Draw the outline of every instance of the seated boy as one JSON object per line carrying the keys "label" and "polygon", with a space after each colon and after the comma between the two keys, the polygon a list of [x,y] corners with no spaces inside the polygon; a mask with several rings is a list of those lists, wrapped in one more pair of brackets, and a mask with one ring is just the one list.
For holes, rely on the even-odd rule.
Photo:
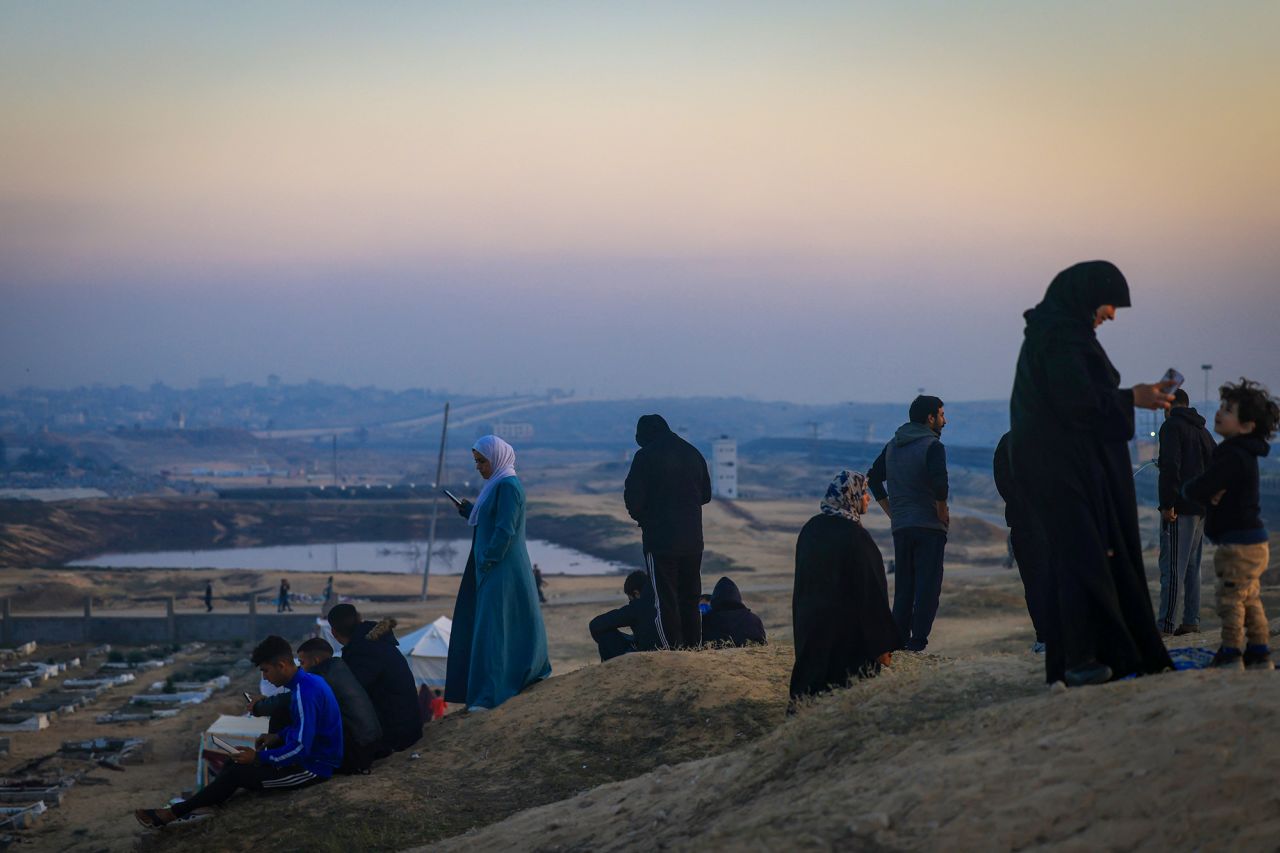
{"label": "seated boy", "polygon": [[1206,506],[1205,534],[1217,547],[1215,553],[1217,609],[1222,622],[1222,643],[1211,665],[1215,667],[1273,670],[1269,649],[1269,627],[1260,597],[1260,578],[1269,563],[1268,535],[1260,515],[1260,490],[1258,458],[1268,455],[1270,440],[1280,422],[1280,407],[1261,385],[1243,379],[1238,384],[1227,383],[1220,388],[1221,406],[1215,416],[1215,431],[1225,439],[1216,447],[1206,471],[1185,483],[1182,492],[1187,499]]}
{"label": "seated boy", "polygon": [[[592,638],[596,641],[602,662],[633,651],[651,651],[659,649],[654,590],[645,571],[634,571],[628,575],[624,583],[624,593],[629,601],[623,607],[601,614],[590,621],[589,628]],[[625,633],[622,628],[631,628],[632,634]]]}
{"label": "seated boy", "polygon": [[278,790],[303,787],[325,781],[342,762],[342,727],[340,713],[332,691],[322,678],[305,672],[295,664],[292,648],[286,640],[273,634],[255,648],[251,658],[269,683],[291,690],[291,723],[280,733],[259,736],[256,749],[242,748],[228,760],[221,772],[207,785],[192,797],[169,808],[136,810],[135,817],[145,827],[158,828],[185,817],[196,809],[221,804],[241,788],[252,790]]}

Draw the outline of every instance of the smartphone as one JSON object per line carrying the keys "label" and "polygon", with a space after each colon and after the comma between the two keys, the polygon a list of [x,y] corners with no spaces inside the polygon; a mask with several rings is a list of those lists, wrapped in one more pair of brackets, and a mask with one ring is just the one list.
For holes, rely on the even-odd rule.
{"label": "smartphone", "polygon": [[1185,381],[1185,377],[1177,370],[1171,367],[1166,371],[1159,384],[1168,386],[1172,382],[1171,386],[1166,388],[1166,393],[1171,393],[1182,386]]}
{"label": "smartphone", "polygon": [[443,492],[455,505],[460,507],[462,504],[462,500],[460,499],[450,491],[447,489],[442,489]]}

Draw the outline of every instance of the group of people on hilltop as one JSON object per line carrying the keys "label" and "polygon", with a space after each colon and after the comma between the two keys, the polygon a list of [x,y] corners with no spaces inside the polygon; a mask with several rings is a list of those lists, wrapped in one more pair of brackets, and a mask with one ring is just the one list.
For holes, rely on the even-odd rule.
{"label": "group of people on hilltop", "polygon": [[[1267,533],[1260,517],[1258,463],[1280,423],[1280,403],[1248,379],[1224,385],[1213,426],[1224,441],[1215,445],[1185,395],[1164,382],[1120,388],[1119,375],[1096,337],[1096,329],[1130,304],[1127,281],[1113,264],[1097,261],[1075,265],[1056,276],[1041,302],[1028,313],[1011,399],[1011,428],[997,446],[993,467],[1048,681],[1075,687],[1172,669],[1162,636],[1199,631],[1199,562],[1202,536],[1213,541],[1222,641],[1214,667],[1273,668],[1258,581],[1269,560]],[[868,472],[840,471],[797,538],[792,613],[796,657],[790,682],[791,710],[804,698],[880,672],[897,650],[924,651],[938,608],[950,514],[942,399],[921,395]],[[288,692],[251,701],[250,713],[270,717],[269,733],[231,757],[213,782],[185,802],[135,813],[141,824],[157,828],[227,798],[238,789],[295,789],[323,781],[336,772],[366,773],[373,761],[418,742],[423,724],[412,674],[394,639],[394,620],[365,621],[349,603],[330,608],[327,616],[342,657],[322,638],[307,640],[295,651],[280,637],[267,637],[251,658],[268,682]],[[637,422],[637,450],[624,486],[625,507],[641,528],[645,570],[632,572],[624,582],[625,605],[593,619],[589,628],[604,661],[630,652],[766,642],[763,622],[744,605],[736,583],[724,576],[701,607],[702,507],[711,500],[710,478],[704,457],[657,415],[645,415]],[[477,441],[471,453],[484,484],[475,501],[460,501],[459,509],[474,533],[455,608],[444,699],[477,712],[495,707],[551,674],[538,583],[525,546],[525,492],[515,472],[515,450],[492,434]],[[1134,408],[1168,410],[1160,441],[1161,595],[1158,618],[1147,591],[1128,443],[1134,433]],[[862,523],[873,496],[891,520],[897,579],[891,608],[882,554]]]}
{"label": "group of people on hilltop", "polygon": [[[1113,264],[1096,260],[1075,265],[1056,276],[1040,304],[1026,313],[1026,328],[1011,399],[1011,430],[998,445],[993,465],[1038,641],[1044,644],[1047,680],[1079,687],[1173,668],[1162,638],[1199,631],[1199,569],[1202,535],[1216,543],[1217,603],[1223,639],[1211,666],[1271,669],[1266,618],[1259,597],[1258,580],[1270,560],[1266,533],[1260,514],[1258,465],[1280,420],[1280,408],[1262,386],[1248,380],[1223,385],[1214,428],[1224,440],[1216,446],[1186,394],[1169,381],[1121,388],[1119,375],[1096,337],[1096,329],[1131,304],[1127,280]],[[1158,614],[1153,610],[1147,588],[1128,441],[1133,437],[1135,407],[1169,412],[1160,434],[1161,594]]]}
{"label": "group of people on hilltop", "polygon": [[712,499],[710,475],[702,452],[675,433],[660,414],[648,414],[638,419],[635,438],[638,447],[624,484],[624,501],[627,511],[641,529],[645,570],[632,572],[624,582],[625,605],[595,617],[588,626],[603,662],[628,652],[696,648],[706,644],[743,645],[768,642],[763,622],[743,603],[740,590],[731,578],[721,577],[703,609],[701,568],[704,546],[701,508]]}
{"label": "group of people on hilltop", "polygon": [[272,696],[248,697],[247,714],[269,718],[267,733],[257,737],[254,748],[242,748],[227,757],[212,781],[191,797],[165,808],[137,810],[134,817],[144,826],[156,829],[190,816],[195,810],[221,804],[239,790],[287,790],[319,784],[337,774],[367,774],[374,762],[415,745],[422,737],[423,723],[413,674],[394,637],[395,620],[365,621],[351,604],[339,604],[330,610],[327,617],[334,637],[343,648],[340,658],[327,640],[315,636],[294,649],[281,636],[269,636],[254,648],[251,658],[265,682],[277,691]]}

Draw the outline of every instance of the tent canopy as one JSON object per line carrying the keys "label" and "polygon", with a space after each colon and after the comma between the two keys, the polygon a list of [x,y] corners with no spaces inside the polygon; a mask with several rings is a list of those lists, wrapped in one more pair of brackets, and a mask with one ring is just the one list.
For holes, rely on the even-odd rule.
{"label": "tent canopy", "polygon": [[444,615],[433,622],[408,634],[399,640],[399,649],[408,661],[418,686],[426,685],[433,688],[444,686],[447,661],[452,624],[452,620]]}

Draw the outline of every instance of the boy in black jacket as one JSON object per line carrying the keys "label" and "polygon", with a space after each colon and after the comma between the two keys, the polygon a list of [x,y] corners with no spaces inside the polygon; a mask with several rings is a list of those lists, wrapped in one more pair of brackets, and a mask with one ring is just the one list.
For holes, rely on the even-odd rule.
{"label": "boy in black jacket", "polygon": [[1207,507],[1205,534],[1216,545],[1215,562],[1217,606],[1222,623],[1222,643],[1211,666],[1231,668],[1274,669],[1269,652],[1269,628],[1260,597],[1259,579],[1269,564],[1268,535],[1261,518],[1258,458],[1268,455],[1270,440],[1280,422],[1280,407],[1263,386],[1242,378],[1240,382],[1221,386],[1221,406],[1215,417],[1215,431],[1224,438],[1204,473],[1184,484],[1183,496]]}
{"label": "boy in black jacket", "polygon": [[[629,601],[623,607],[603,613],[590,621],[589,628],[592,638],[596,641],[602,662],[630,652],[641,651],[653,651],[659,648],[653,590],[647,574],[642,571],[633,571],[624,582],[624,593]],[[624,633],[623,628],[631,629],[631,634]]]}

